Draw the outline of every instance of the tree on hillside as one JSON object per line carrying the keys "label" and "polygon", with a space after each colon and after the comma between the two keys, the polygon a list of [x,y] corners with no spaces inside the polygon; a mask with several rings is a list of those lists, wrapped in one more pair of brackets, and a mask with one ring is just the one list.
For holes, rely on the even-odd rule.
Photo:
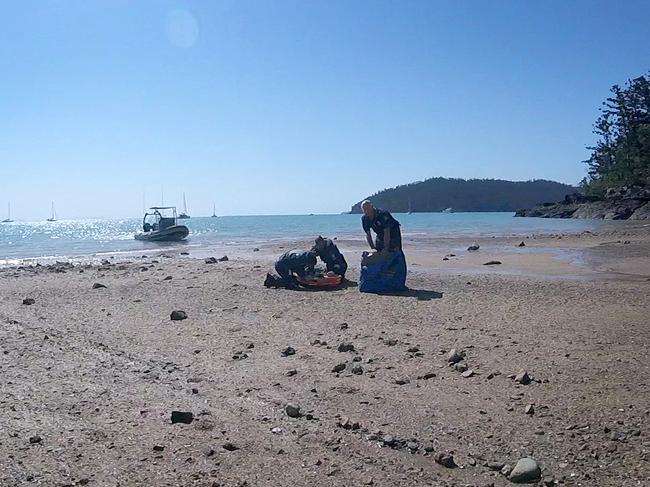
{"label": "tree on hillside", "polygon": [[593,152],[586,162],[589,166],[588,175],[582,182],[583,189],[590,194],[602,195],[607,188],[636,185],[641,186],[650,186],[650,73],[628,81],[625,86],[614,85],[611,89],[612,95],[603,104],[600,116],[594,125],[594,133],[598,135],[599,139],[594,147],[588,147]]}

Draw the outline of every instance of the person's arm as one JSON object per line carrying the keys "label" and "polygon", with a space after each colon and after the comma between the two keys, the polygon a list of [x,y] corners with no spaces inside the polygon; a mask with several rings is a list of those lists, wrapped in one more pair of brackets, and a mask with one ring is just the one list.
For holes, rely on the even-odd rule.
{"label": "person's arm", "polygon": [[371,249],[375,250],[375,245],[370,231],[369,231],[367,232],[366,233],[367,241]]}
{"label": "person's arm", "polygon": [[388,252],[390,247],[390,228],[388,227],[384,229],[384,244],[383,251]]}

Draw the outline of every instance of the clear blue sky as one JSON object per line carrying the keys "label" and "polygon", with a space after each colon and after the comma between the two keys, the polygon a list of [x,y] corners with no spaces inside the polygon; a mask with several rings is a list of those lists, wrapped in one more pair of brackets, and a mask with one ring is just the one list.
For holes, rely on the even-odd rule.
{"label": "clear blue sky", "polygon": [[650,70],[650,1],[613,1],[309,1],[23,0],[3,3],[0,36],[0,217],[6,200],[12,201],[15,219],[43,219],[54,199],[60,217],[140,217],[143,190],[148,204],[159,203],[162,186],[166,203],[179,205],[185,190],[191,215],[210,215],[214,200],[219,214],[317,213],[345,211],[358,200],[380,189],[435,176],[519,179],[544,178],[576,184],[584,175],[585,146],[593,142],[592,124],[611,85]]}

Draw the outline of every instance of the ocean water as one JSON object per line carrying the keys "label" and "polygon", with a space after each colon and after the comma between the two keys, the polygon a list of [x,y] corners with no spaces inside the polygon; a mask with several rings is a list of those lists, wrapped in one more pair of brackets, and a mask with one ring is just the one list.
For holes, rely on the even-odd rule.
{"label": "ocean water", "polygon": [[[15,264],[26,259],[59,259],[86,257],[99,258],[110,255],[139,255],[148,251],[165,249],[208,250],[212,247],[242,246],[260,244],[273,240],[287,240],[322,235],[331,237],[364,238],[360,222],[360,215],[341,214],[337,215],[254,216],[198,217],[179,221],[190,229],[189,241],[182,243],[159,243],[136,241],[133,235],[141,229],[141,219],[103,220],[62,220],[55,222],[17,222],[0,224],[0,265]],[[414,213],[393,215],[401,222],[403,236],[431,236],[450,237],[456,236],[525,235],[544,233],[575,232],[598,229],[604,222],[589,220],[526,218],[514,218],[512,213]]]}

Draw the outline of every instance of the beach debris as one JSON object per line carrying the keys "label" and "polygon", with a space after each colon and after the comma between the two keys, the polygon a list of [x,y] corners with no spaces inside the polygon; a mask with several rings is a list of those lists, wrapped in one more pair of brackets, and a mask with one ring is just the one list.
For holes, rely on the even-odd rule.
{"label": "beach debris", "polygon": [[191,424],[194,419],[194,416],[192,412],[172,411],[171,414],[171,423],[174,424],[178,423],[187,424]]}
{"label": "beach debris", "polygon": [[284,431],[283,428],[279,427],[275,427],[271,429],[271,432],[274,434],[280,434]]}
{"label": "beach debris", "polygon": [[229,260],[228,256],[225,255],[221,257],[217,260],[220,262],[229,261]]}
{"label": "beach debris", "polygon": [[447,257],[443,257],[442,261],[443,259],[443,261],[447,261],[450,259]]}
{"label": "beach debris", "polygon": [[444,256],[448,258],[452,257],[455,257],[456,255],[457,254],[449,253],[451,254],[447,254]]}
{"label": "beach debris", "polygon": [[294,355],[296,352],[294,348],[290,346],[287,346],[286,348],[282,350],[281,355],[281,356],[286,357],[292,355]]}
{"label": "beach debris", "polygon": [[261,250],[257,247],[255,247],[251,250],[254,252],[258,252]]}
{"label": "beach debris", "polygon": [[484,265],[490,266],[491,265],[499,265],[503,264],[499,261],[495,260],[491,260],[483,264]]}
{"label": "beach debris", "polygon": [[32,444],[37,444],[42,442],[42,440],[41,436],[37,435],[33,436],[32,435],[29,439],[29,443]]}
{"label": "beach debris", "polygon": [[204,262],[207,264],[215,264],[219,261],[214,257],[209,257],[204,260]]}
{"label": "beach debris", "polygon": [[176,321],[187,319],[188,317],[186,312],[182,310],[173,310],[170,315],[171,320]]}
{"label": "beach debris", "polygon": [[454,468],[457,466],[452,455],[448,453],[439,453],[434,456],[434,461],[439,464],[447,468]]}
{"label": "beach debris", "polygon": [[352,373],[356,375],[362,375],[364,371],[361,365],[355,365],[351,370]]}
{"label": "beach debris", "polygon": [[349,418],[345,416],[344,416],[337,422],[337,426],[338,426],[344,429],[351,430],[357,430],[361,427],[359,422],[353,421]]}
{"label": "beach debris", "polygon": [[467,248],[467,250],[471,252],[479,250],[480,246],[474,242],[474,243]]}
{"label": "beach debris", "polygon": [[526,245],[524,241],[521,241],[518,245],[518,247],[525,247]]}
{"label": "beach debris", "polygon": [[525,414],[532,415],[535,413],[534,405],[532,404],[528,404],[525,408]]}
{"label": "beach debris", "polygon": [[473,376],[474,375],[474,371],[471,369],[465,371],[461,374],[463,378],[469,378]]}
{"label": "beach debris", "polygon": [[285,407],[285,412],[289,417],[294,418],[298,418],[302,416],[299,406],[295,406],[288,403]]}
{"label": "beach debris", "polygon": [[338,347],[338,351],[341,352],[354,352],[355,350],[354,345],[350,343],[341,343]]}
{"label": "beach debris", "polygon": [[26,298],[22,300],[23,305],[31,305],[35,304],[35,299],[31,298]]}
{"label": "beach debris", "polygon": [[514,379],[517,382],[523,385],[527,385],[531,382],[531,378],[530,377],[525,369],[521,369]]}
{"label": "beach debris", "polygon": [[180,252],[180,255],[187,256],[185,255],[190,255],[190,253],[188,252]]}
{"label": "beach debris", "polygon": [[432,372],[428,373],[427,373],[421,376],[418,376],[418,379],[428,380],[436,377],[436,374]]}
{"label": "beach debris", "polygon": [[459,352],[454,348],[449,351],[448,355],[447,360],[450,364],[455,364],[462,361],[463,360],[465,356],[464,352]]}
{"label": "beach debris", "polygon": [[468,370],[468,365],[463,362],[459,362],[455,364],[453,364],[454,369],[458,372],[464,373],[465,372]]}
{"label": "beach debris", "polygon": [[332,370],[333,373],[338,373],[343,371],[346,367],[346,363],[340,363],[336,365],[335,365]]}
{"label": "beach debris", "polygon": [[101,283],[100,283],[97,282],[92,285],[92,289],[95,289],[106,288],[107,286]]}
{"label": "beach debris", "polygon": [[520,459],[512,470],[509,475],[509,480],[515,483],[525,483],[535,481],[541,479],[541,470],[534,458],[526,457],[521,459]]}
{"label": "beach debris", "polygon": [[228,442],[223,445],[223,447],[224,449],[231,452],[239,450],[240,448],[230,442]]}

